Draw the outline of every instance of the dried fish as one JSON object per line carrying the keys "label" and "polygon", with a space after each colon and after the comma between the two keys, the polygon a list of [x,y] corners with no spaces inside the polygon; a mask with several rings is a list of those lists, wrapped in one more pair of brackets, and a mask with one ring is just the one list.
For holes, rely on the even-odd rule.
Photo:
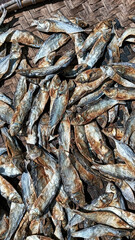
{"label": "dried fish", "polygon": [[109,147],[108,147],[102,134],[101,133],[99,128],[96,122],[94,121],[84,126],[85,130],[86,137],[88,141],[90,146],[97,155],[97,157],[103,161],[103,163],[112,163],[114,162],[114,158],[113,153]]}
{"label": "dried fish", "polygon": [[70,38],[69,36],[63,33],[55,33],[53,34],[44,42],[40,48],[40,49],[36,55],[33,61],[35,62],[33,63],[35,63],[50,53],[58,49],[66,43]]}
{"label": "dried fish", "polygon": [[0,19],[0,27],[2,25],[7,14],[7,11],[4,7],[4,11],[3,11],[1,16]]}
{"label": "dried fish", "polygon": [[22,126],[24,120],[27,114],[31,107],[32,101],[32,97],[34,92],[37,87],[36,85],[30,84],[28,91],[24,96],[22,100],[19,105],[18,105],[16,110],[14,114],[13,115],[10,127],[10,132],[11,136],[13,136],[17,134],[20,130]]}
{"label": "dried fish", "polygon": [[32,33],[25,30],[16,30],[11,33],[11,34],[7,36],[6,41],[9,42],[16,42],[26,45],[33,47],[40,48],[42,46],[43,42],[43,40],[37,36]]}
{"label": "dried fish", "polygon": [[8,105],[12,105],[12,101],[9,97],[4,94],[0,92],[0,101],[2,101],[8,104]]}
{"label": "dried fish", "polygon": [[90,239],[92,238],[106,236],[114,236],[121,237],[130,236],[130,232],[125,230],[120,230],[107,226],[100,224],[96,225],[95,225],[91,227],[81,230],[77,232],[74,232],[73,231],[72,236],[76,238],[76,237],[81,238],[87,238],[85,239],[90,238]]}
{"label": "dried fish", "polygon": [[53,103],[52,109],[50,113],[50,117],[48,127],[48,134],[52,132],[55,128],[58,123],[61,119],[66,109],[68,101],[69,94],[67,82],[65,81],[64,80],[61,84],[57,93],[57,95]]}
{"label": "dried fish", "polygon": [[14,112],[12,108],[6,103],[2,101],[0,101],[0,119],[5,122],[9,124],[10,124],[12,118],[14,114]]}
{"label": "dried fish", "polygon": [[17,72],[24,76],[29,77],[43,77],[47,75],[51,75],[50,74],[59,72],[60,70],[65,68],[66,67],[70,64],[74,57],[74,51],[70,50],[72,51],[70,51],[63,56],[56,62],[54,66],[47,67],[41,68],[31,68],[24,70],[18,70]]}
{"label": "dried fish", "polygon": [[74,24],[69,21],[68,22],[62,21],[51,19],[41,19],[39,20],[34,20],[31,25],[32,26],[36,26],[36,29],[40,30],[38,31],[47,32],[63,32],[69,34],[81,32],[84,32],[84,30],[80,27],[75,24]]}
{"label": "dried fish", "polygon": [[77,114],[76,118],[74,118],[71,122],[72,125],[82,125],[86,124],[90,122],[98,116],[112,107],[118,104],[125,104],[124,102],[111,99],[106,99],[104,100],[99,101],[101,102],[96,103],[92,106],[89,106],[89,108],[81,113],[82,114]]}

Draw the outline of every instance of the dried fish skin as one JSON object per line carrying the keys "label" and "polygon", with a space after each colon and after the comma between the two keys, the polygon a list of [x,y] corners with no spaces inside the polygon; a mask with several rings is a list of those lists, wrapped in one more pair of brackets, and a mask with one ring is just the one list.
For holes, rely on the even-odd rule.
{"label": "dried fish skin", "polygon": [[72,236],[76,238],[76,237],[81,238],[87,238],[85,239],[90,238],[90,239],[92,238],[106,236],[114,236],[121,237],[130,236],[130,233],[132,232],[129,231],[116,229],[111,227],[100,224],[96,225],[95,225],[91,227],[83,229],[79,231],[75,232],[72,233]]}
{"label": "dried fish skin", "polygon": [[53,34],[43,43],[35,57],[33,61],[35,63],[50,53],[57,50],[58,49],[66,43],[67,43],[70,38],[69,36],[63,33],[55,33]]}
{"label": "dried fish skin", "polygon": [[102,77],[103,73],[104,72],[100,69],[102,68],[95,68],[93,69],[89,69],[84,71],[78,75],[74,81],[77,83],[84,83],[96,80]]}
{"label": "dried fish skin", "polygon": [[77,114],[76,118],[74,118],[71,122],[72,125],[84,125],[90,122],[97,117],[114,106],[118,104],[125,104],[124,102],[112,99],[106,99],[99,101],[100,102],[94,104],[91,106],[89,106],[89,108],[81,113],[82,114]]}
{"label": "dried fish skin", "polygon": [[22,100],[18,106],[12,118],[10,126],[10,132],[11,136],[17,135],[17,134],[21,129],[24,119],[26,116],[31,107],[32,101],[32,97],[34,92],[37,87],[36,85],[30,84],[28,92],[25,94]]}
{"label": "dried fish skin", "polygon": [[124,134],[124,128],[120,126],[118,126],[114,124],[110,124],[109,126],[103,129],[102,128],[102,132],[106,135],[110,135],[115,138],[115,139],[120,140],[123,138]]}
{"label": "dried fish skin", "polygon": [[25,238],[27,234],[26,233],[28,226],[29,223],[28,218],[28,212],[26,212],[24,216],[20,222],[20,223],[16,232],[14,236],[14,240],[24,240],[24,236]]}
{"label": "dried fish skin", "polygon": [[120,38],[118,38],[119,47],[121,47],[123,43],[123,42],[126,38],[130,36],[134,36],[135,34],[135,28],[130,28],[126,29],[123,33]]}
{"label": "dried fish skin", "polygon": [[54,240],[52,238],[43,236],[41,235],[33,235],[29,236],[25,239],[28,240]]}
{"label": "dried fish skin", "polygon": [[22,200],[19,194],[18,193],[8,181],[1,176],[0,177],[0,191],[1,195],[9,201],[16,203],[22,204]]}
{"label": "dried fish skin", "polygon": [[44,148],[48,147],[47,146],[47,131],[48,133],[47,129],[48,131],[49,116],[47,113],[44,113],[42,117],[40,119],[38,125],[38,135],[39,141],[38,141],[40,146],[42,146]]}
{"label": "dried fish skin", "polygon": [[42,46],[43,42],[43,40],[37,36],[30,32],[25,30],[16,30],[11,33],[13,34],[8,35],[7,39],[5,40],[8,42],[16,42],[26,45],[37,48],[40,48]]}
{"label": "dried fish skin", "polygon": [[59,145],[63,147],[64,151],[68,152],[66,153],[68,154],[70,150],[71,133],[70,122],[70,121],[67,115],[65,114],[61,122],[58,130],[59,132]]}
{"label": "dried fish skin", "polygon": [[13,178],[18,176],[22,174],[22,173],[12,162],[8,162],[2,163],[0,160],[0,174],[3,176],[7,176]]}
{"label": "dried fish skin", "polygon": [[90,146],[97,155],[98,158],[100,159],[105,163],[112,163],[114,162],[114,158],[113,153],[111,150],[107,145],[104,138],[103,137],[97,124],[95,121],[92,122],[84,126],[85,130],[86,137],[90,145]]}
{"label": "dried fish skin", "polygon": [[0,220],[0,237],[1,239],[5,239],[6,235],[8,231],[9,226],[9,222],[8,217],[4,214],[2,218]]}
{"label": "dried fish skin", "polygon": [[75,77],[86,69],[87,69],[87,64],[79,64],[74,67],[70,66],[64,69],[64,71],[62,73],[63,76],[67,78],[74,78]]}
{"label": "dried fish skin", "polygon": [[37,26],[36,29],[40,30],[38,31],[47,32],[56,32],[54,33],[59,32],[57,33],[62,32],[69,34],[73,33],[84,32],[84,30],[80,27],[75,24],[71,23],[70,21],[68,22],[61,21],[52,19],[48,19],[42,20],[43,19],[39,20],[34,20],[32,24],[30,25],[32,26],[36,25]]}
{"label": "dried fish skin", "polygon": [[125,126],[123,140],[122,138],[123,142],[124,142],[128,144],[130,138],[132,134],[135,130],[135,112],[133,111],[130,116],[126,122]]}
{"label": "dried fish skin", "polygon": [[118,100],[134,100],[135,98],[135,96],[134,89],[130,88],[132,89],[129,88],[127,89],[123,87],[118,87],[120,88],[107,88],[103,90],[105,95],[110,98],[112,98]]}
{"label": "dried fish skin", "polygon": [[6,40],[9,35],[15,30],[12,29],[7,30],[6,32],[2,32],[0,35],[0,46],[2,46],[2,45]]}
{"label": "dried fish skin", "polygon": [[21,181],[23,196],[23,200],[28,211],[29,211],[37,198],[34,187],[33,182],[31,178],[30,174],[27,170],[27,172],[23,172],[22,176],[21,177]]}
{"label": "dried fish skin", "polygon": [[69,92],[67,82],[65,81],[63,81],[60,86],[59,91],[58,89],[57,95],[53,103],[52,110],[51,110],[49,122],[48,127],[48,132],[49,130],[48,134],[53,131],[65,112],[67,105],[69,96]]}
{"label": "dried fish skin", "polygon": [[13,110],[9,105],[2,101],[0,101],[0,119],[5,122],[9,124],[11,123],[11,120],[14,114],[14,111]]}
{"label": "dried fish skin", "polygon": [[31,133],[28,133],[26,138],[25,136],[25,138],[27,144],[31,144],[35,145],[36,144],[38,140],[37,141],[38,136],[37,135],[38,129],[37,124],[34,124],[31,130]]}
{"label": "dried fish skin", "polygon": [[59,157],[60,171],[62,179],[63,185],[65,191],[72,201],[76,203],[77,205],[82,206],[85,204],[85,199],[84,194],[83,185],[81,181],[77,172],[71,163],[70,159],[69,158],[65,152],[63,148],[64,147],[59,147]]}

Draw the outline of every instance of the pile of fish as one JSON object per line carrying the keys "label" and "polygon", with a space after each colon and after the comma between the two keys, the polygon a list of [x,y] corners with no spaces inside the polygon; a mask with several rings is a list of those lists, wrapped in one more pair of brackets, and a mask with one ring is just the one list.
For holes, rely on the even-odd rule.
{"label": "pile of fish", "polygon": [[[0,74],[1,84],[15,74],[20,76],[13,99],[0,92],[0,132],[5,146],[0,149],[0,239],[10,240],[46,240],[57,239],[61,240],[80,239],[80,238],[94,240],[104,239],[108,240],[129,239],[135,239],[135,212],[128,207],[135,204],[134,191],[135,187],[135,57],[128,61],[122,61],[121,52],[126,45],[133,46],[135,42],[135,27],[124,29],[122,34],[118,36],[119,29],[115,21],[108,19],[101,22],[89,29],[86,22],[76,17],[67,18],[59,11],[53,18],[34,20],[31,25],[39,31],[50,34],[45,41],[28,31],[10,28],[8,23],[4,25],[5,10],[0,19]],[[30,66],[26,55],[23,51],[24,46],[39,48],[33,60],[34,67]],[[58,50],[69,41],[75,46],[60,55]],[[130,16],[131,20],[134,21],[134,17]]]}

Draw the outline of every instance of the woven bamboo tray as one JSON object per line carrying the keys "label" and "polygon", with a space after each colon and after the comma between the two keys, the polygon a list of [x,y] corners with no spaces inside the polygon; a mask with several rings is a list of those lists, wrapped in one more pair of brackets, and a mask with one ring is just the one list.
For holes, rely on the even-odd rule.
{"label": "woven bamboo tray", "polygon": [[[5,21],[6,22],[10,21],[15,15],[16,20],[14,29],[26,29],[32,31],[30,27],[32,20],[44,17],[48,17],[52,16],[57,10],[61,10],[64,15],[68,17],[71,16],[76,16],[81,18],[88,22],[90,28],[93,28],[95,24],[104,19],[110,18],[114,19],[117,18],[123,27],[131,26],[134,24],[128,19],[128,15],[135,14],[135,0],[63,0],[54,0],[50,1],[36,0],[11,0],[14,1],[14,5],[10,6],[11,1],[5,0],[0,0],[0,12],[5,6],[8,11],[7,17]],[[4,84],[0,86],[1,87],[0,91],[5,93],[8,96],[12,98],[15,90],[18,79],[18,75],[14,75],[14,76],[4,82]],[[30,48],[28,54],[29,58],[33,59],[37,51],[36,49]],[[33,32],[40,37],[45,40],[48,36],[46,34],[36,31]],[[3,141],[0,136],[0,146],[3,146]],[[23,8],[19,10],[20,5],[17,2],[21,2],[22,6]],[[32,4],[34,2],[37,4]],[[23,7],[23,6],[27,6],[28,7]]]}

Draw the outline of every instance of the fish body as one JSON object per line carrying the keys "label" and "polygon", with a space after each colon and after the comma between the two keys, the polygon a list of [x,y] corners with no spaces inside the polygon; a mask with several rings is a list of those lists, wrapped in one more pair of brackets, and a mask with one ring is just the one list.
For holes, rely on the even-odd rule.
{"label": "fish body", "polygon": [[7,123],[10,124],[11,122],[12,116],[13,118],[14,113],[13,109],[6,103],[0,100],[0,116],[1,120],[2,120]]}
{"label": "fish body", "polygon": [[80,114],[77,114],[76,118],[74,118],[71,122],[72,125],[82,125],[86,124],[90,122],[97,117],[112,107],[120,103],[119,101],[111,99],[112,100],[106,100],[108,99],[100,101],[97,103],[96,103],[88,108],[88,110],[86,110]]}

